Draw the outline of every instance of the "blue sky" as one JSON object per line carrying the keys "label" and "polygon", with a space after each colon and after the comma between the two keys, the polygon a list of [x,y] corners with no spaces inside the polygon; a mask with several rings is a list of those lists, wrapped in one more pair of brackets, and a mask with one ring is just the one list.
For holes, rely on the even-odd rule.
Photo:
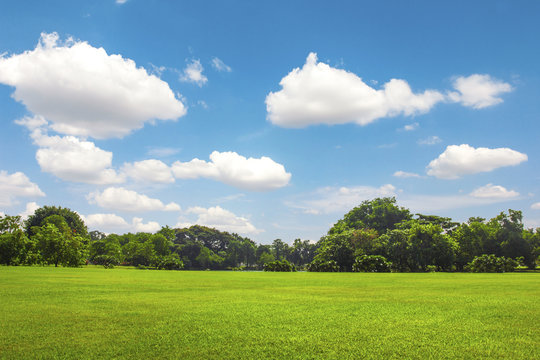
{"label": "blue sky", "polygon": [[490,218],[509,208],[523,210],[525,226],[540,227],[539,99],[540,95],[540,3],[533,1],[413,1],[339,1],[335,2],[309,1],[195,1],[106,0],[100,1],[20,1],[0,5],[0,213],[25,215],[42,205],[68,206],[83,216],[90,228],[107,232],[154,231],[165,225],[176,227],[198,223],[242,234],[264,244],[278,238],[290,242],[296,238],[318,240],[337,219],[364,200],[380,196],[395,196],[399,204],[417,212],[447,216],[462,222],[472,215]]}

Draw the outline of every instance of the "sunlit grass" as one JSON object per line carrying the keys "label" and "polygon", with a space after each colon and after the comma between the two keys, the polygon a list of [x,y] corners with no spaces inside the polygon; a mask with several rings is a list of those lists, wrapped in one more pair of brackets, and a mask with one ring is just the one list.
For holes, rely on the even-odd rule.
{"label": "sunlit grass", "polygon": [[0,267],[0,358],[86,358],[133,358],[240,359],[282,358],[287,359],[326,358],[418,358],[497,358],[540,359],[540,274],[528,273],[496,274],[403,274],[297,273],[150,271],[127,269],[27,267]]}

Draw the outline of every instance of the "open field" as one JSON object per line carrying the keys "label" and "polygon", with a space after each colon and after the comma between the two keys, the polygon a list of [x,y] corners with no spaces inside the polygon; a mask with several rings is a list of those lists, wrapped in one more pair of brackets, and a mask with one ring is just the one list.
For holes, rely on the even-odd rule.
{"label": "open field", "polygon": [[36,358],[148,358],[222,359],[261,358],[307,359],[316,358],[418,358],[491,358],[540,359],[540,273],[476,274],[425,273],[419,274],[293,273],[150,271],[127,269],[28,267],[0,267],[0,359]]}

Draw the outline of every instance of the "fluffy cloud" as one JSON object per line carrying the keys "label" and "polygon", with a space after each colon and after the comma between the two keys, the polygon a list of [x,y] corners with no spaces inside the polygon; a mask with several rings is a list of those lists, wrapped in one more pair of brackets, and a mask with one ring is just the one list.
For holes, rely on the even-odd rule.
{"label": "fluffy cloud", "polygon": [[404,126],[403,129],[405,131],[412,131],[416,130],[419,126],[419,123],[417,122],[410,124]]}
{"label": "fluffy cloud", "polygon": [[183,73],[180,77],[181,81],[194,83],[201,87],[208,81],[207,77],[201,73],[205,70],[204,69],[199,60],[192,60],[192,62],[187,65],[183,72]]}
{"label": "fluffy cloud", "polygon": [[25,174],[21,172],[16,172],[12,174],[8,174],[7,171],[0,170],[0,206],[10,206],[16,203],[18,197],[41,197],[46,195],[40,190],[37,184],[31,182]]}
{"label": "fluffy cloud", "polygon": [[30,202],[26,204],[25,210],[21,213],[19,214],[23,220],[26,220],[29,216],[33,215],[38,208],[40,208],[40,206],[35,202]]}
{"label": "fluffy cloud", "polygon": [[536,202],[538,203],[535,203],[531,205],[531,209],[538,210],[540,210],[540,202]]}
{"label": "fluffy cloud", "polygon": [[224,63],[222,60],[216,57],[215,56],[212,60],[212,65],[217,71],[224,72],[231,72],[232,70],[232,68]]}
{"label": "fluffy cloud", "polygon": [[85,42],[68,39],[65,43],[61,44],[57,33],[48,34],[42,33],[39,43],[34,50],[26,51],[21,54],[0,57],[0,83],[16,87],[12,98],[23,103],[32,113],[42,116],[52,123],[51,127],[56,131],[64,134],[100,138],[121,137],[155,119],[166,120],[175,120],[186,113],[185,107],[175,96],[168,84],[153,75],[149,75],[145,69],[137,67],[134,61],[124,58],[120,55],[108,55],[103,48],[95,48]]}
{"label": "fluffy cloud", "polygon": [[449,99],[453,101],[458,102],[465,106],[479,109],[495,105],[504,101],[499,96],[504,93],[511,92],[513,89],[510,84],[497,80],[486,74],[474,74],[467,77],[459,77],[455,79],[453,86],[458,92],[450,92],[448,95]]}
{"label": "fluffy cloud", "polygon": [[176,178],[185,179],[194,179],[202,177],[214,179],[239,188],[256,191],[264,191],[273,190],[287,185],[292,175],[286,172],[284,166],[275,162],[270,158],[266,157],[256,158],[246,158],[234,152],[221,152],[214,151],[210,156],[210,162],[198,159],[194,159],[188,162],[183,162],[177,161],[172,166],[172,170]]}
{"label": "fluffy cloud", "polygon": [[[196,214],[198,217],[194,224],[196,224],[205,226],[228,232],[242,234],[257,234],[263,231],[251,224],[247,218],[237,216],[231,212],[218,206],[207,208],[199,207],[188,208],[187,213]],[[186,227],[194,225],[190,223],[178,223],[176,227]]]}
{"label": "fluffy cloud", "polygon": [[166,205],[158,199],[154,199],[142,194],[138,194],[137,192],[120,187],[110,187],[101,192],[97,191],[86,195],[89,202],[104,208],[130,212],[159,211],[180,211],[180,206],[173,202]]}
{"label": "fluffy cloud", "polygon": [[345,212],[360,204],[363,200],[369,200],[378,197],[396,196],[395,187],[389,183],[380,187],[363,186],[347,187],[327,187],[319,189],[313,193],[308,195],[308,200],[297,199],[286,204],[291,207],[300,209],[304,212],[310,214],[315,214]]}
{"label": "fluffy cloud", "polygon": [[397,79],[393,79],[388,82],[379,90],[372,88],[356,75],[344,70],[333,68],[326,64],[318,62],[316,53],[310,53],[302,69],[296,68],[280,81],[281,91],[269,93],[266,99],[268,118],[272,123],[283,127],[298,128],[316,124],[324,124],[333,125],[353,122],[362,125],[366,125],[380,118],[402,115],[409,116],[428,112],[435,104],[445,99],[444,95],[437,91],[429,90],[415,95],[406,81]]}
{"label": "fluffy cloud", "polygon": [[123,217],[110,213],[98,213],[85,216],[82,217],[87,226],[91,229],[95,229],[106,232],[116,232],[120,233],[129,231],[134,232],[148,232],[153,233],[158,231],[161,227],[158,222],[151,221],[144,223],[142,218],[137,217],[133,217],[131,224],[127,222]]}
{"label": "fluffy cloud", "polygon": [[151,160],[147,160],[131,163],[127,163],[123,165],[122,170],[126,175],[138,181],[146,182],[167,183],[172,183],[175,181],[169,166],[159,160],[149,159]]}
{"label": "fluffy cloud", "polygon": [[113,153],[103,150],[95,146],[94,142],[84,141],[72,136],[49,136],[43,133],[39,128],[32,132],[32,138],[35,144],[40,147],[36,153],[36,159],[42,171],[50,173],[64,180],[76,182],[95,184],[116,184],[125,181],[124,176],[118,174],[115,170],[111,168]]}
{"label": "fluffy cloud", "polygon": [[422,177],[418,174],[409,172],[402,171],[400,170],[401,171],[396,171],[393,175],[394,177],[403,178],[418,178]]}
{"label": "fluffy cloud", "polygon": [[427,174],[442,179],[457,179],[464,175],[473,174],[481,172],[488,172],[500,167],[509,166],[514,166],[528,160],[527,155],[508,148],[497,148],[493,149],[485,148],[474,148],[466,144],[460,145],[449,145],[446,149],[438,158],[431,161],[427,167]]}
{"label": "fluffy cloud", "polygon": [[508,190],[502,186],[496,185],[490,183],[486,185],[478,188],[473,191],[470,195],[477,198],[491,198],[506,199],[518,197],[519,193],[513,190]]}

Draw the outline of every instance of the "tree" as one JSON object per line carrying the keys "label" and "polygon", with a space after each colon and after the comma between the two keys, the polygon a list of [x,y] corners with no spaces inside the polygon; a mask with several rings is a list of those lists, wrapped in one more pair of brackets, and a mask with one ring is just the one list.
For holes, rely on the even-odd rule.
{"label": "tree", "polygon": [[22,264],[26,261],[28,252],[30,249],[30,242],[24,233],[22,221],[20,216],[10,216],[6,215],[0,217],[0,264],[9,265],[17,265]]}
{"label": "tree", "polygon": [[280,239],[275,239],[272,244],[272,247],[275,258],[278,260],[286,259],[289,253],[289,246]]}
{"label": "tree", "polygon": [[34,234],[33,228],[42,226],[45,219],[53,215],[58,215],[62,217],[73,233],[84,237],[88,235],[87,228],[80,216],[75,212],[67,208],[52,206],[44,206],[35,210],[34,214],[29,216],[25,223],[25,231],[28,236],[30,236]]}

